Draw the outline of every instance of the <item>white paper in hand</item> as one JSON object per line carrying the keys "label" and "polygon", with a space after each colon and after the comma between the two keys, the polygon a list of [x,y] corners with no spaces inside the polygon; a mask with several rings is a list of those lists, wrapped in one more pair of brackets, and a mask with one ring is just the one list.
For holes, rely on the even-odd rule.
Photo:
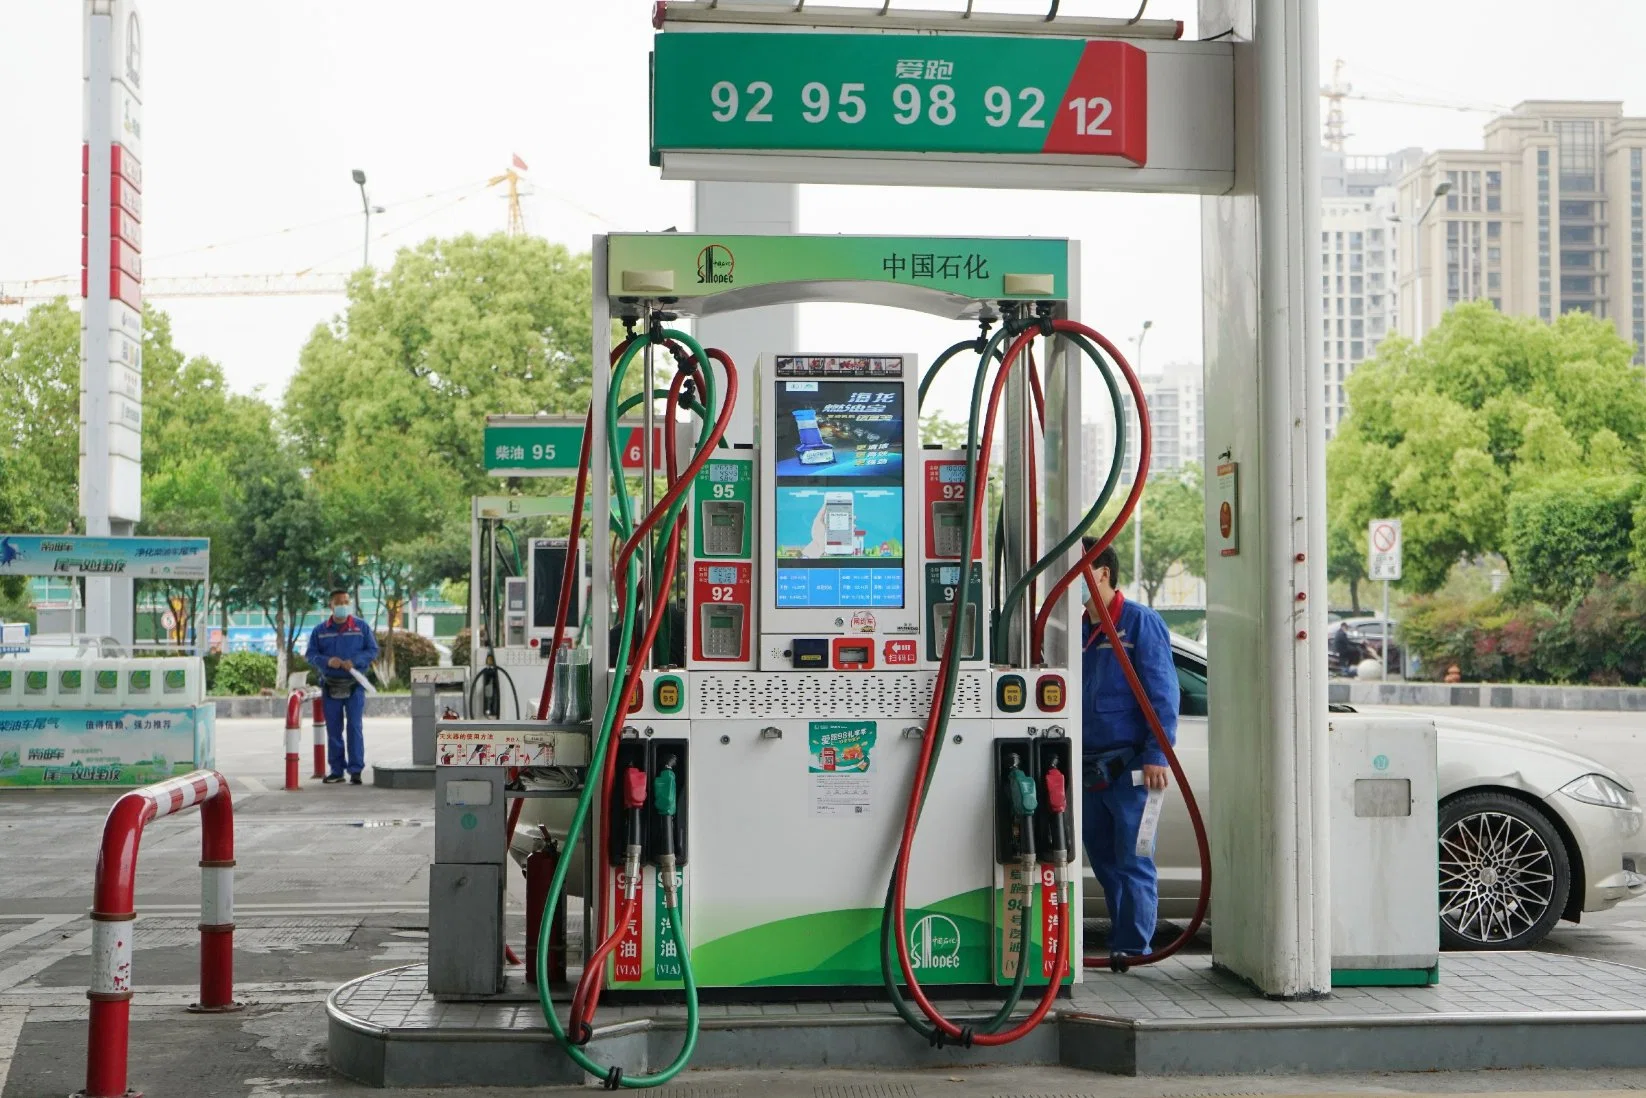
{"label": "white paper in hand", "polygon": [[[1139,825],[1135,853],[1139,857],[1152,857],[1165,794],[1165,789],[1149,789]],[[1134,785],[1143,785],[1143,775],[1141,771],[1134,771],[1132,775]]]}
{"label": "white paper in hand", "polygon": [[355,668],[350,668],[349,672],[354,679],[363,687],[368,694],[374,695],[378,692],[375,689],[361,672]]}

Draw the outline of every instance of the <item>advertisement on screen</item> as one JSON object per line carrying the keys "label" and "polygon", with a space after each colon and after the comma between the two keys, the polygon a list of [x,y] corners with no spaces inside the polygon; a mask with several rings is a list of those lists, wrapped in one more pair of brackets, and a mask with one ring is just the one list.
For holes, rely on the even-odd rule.
{"label": "advertisement on screen", "polygon": [[905,605],[904,390],[901,359],[894,356],[807,358],[778,358],[772,423],[775,447],[773,456],[777,603],[778,608],[900,608]]}

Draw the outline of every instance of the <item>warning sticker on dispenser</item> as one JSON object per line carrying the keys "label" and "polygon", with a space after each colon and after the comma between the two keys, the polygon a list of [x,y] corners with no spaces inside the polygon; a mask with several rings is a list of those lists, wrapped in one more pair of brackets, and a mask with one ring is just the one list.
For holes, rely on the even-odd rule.
{"label": "warning sticker on dispenser", "polygon": [[815,721],[808,724],[809,769],[812,783],[812,815],[827,817],[865,817],[870,814],[872,786],[872,753],[876,738],[876,721]]}

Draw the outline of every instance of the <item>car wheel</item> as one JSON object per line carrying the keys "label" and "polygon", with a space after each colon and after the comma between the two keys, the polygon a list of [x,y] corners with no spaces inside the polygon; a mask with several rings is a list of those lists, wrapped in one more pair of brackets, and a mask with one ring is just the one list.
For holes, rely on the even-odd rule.
{"label": "car wheel", "polygon": [[1442,806],[1439,819],[1439,855],[1441,940],[1448,949],[1515,950],[1528,948],[1542,940],[1564,912],[1571,883],[1570,861],[1564,842],[1546,816],[1537,808],[1513,796],[1496,793],[1476,793],[1455,798]]}

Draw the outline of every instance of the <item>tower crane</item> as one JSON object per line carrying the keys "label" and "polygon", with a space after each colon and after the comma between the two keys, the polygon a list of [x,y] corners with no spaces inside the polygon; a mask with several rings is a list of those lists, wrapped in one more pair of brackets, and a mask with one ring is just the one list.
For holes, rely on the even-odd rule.
{"label": "tower crane", "polygon": [[1324,128],[1324,140],[1328,149],[1342,152],[1347,136],[1343,106],[1344,100],[1352,100],[1418,107],[1452,110],[1467,113],[1506,114],[1511,108],[1496,104],[1396,95],[1376,95],[1354,92],[1352,86],[1342,77],[1346,62],[1342,59],[1335,59],[1331,83],[1320,87],[1320,95],[1327,102],[1328,108]]}
{"label": "tower crane", "polygon": [[[147,275],[142,282],[143,297],[153,299],[224,297],[346,296],[350,273],[306,270],[289,273],[227,274],[172,276]],[[80,280],[77,273],[32,280],[0,281],[0,307],[32,304],[62,297],[79,298]],[[506,184],[507,215],[505,232],[512,237],[525,235],[520,184],[528,165],[517,155],[513,155],[510,168],[486,181],[486,188]]]}

